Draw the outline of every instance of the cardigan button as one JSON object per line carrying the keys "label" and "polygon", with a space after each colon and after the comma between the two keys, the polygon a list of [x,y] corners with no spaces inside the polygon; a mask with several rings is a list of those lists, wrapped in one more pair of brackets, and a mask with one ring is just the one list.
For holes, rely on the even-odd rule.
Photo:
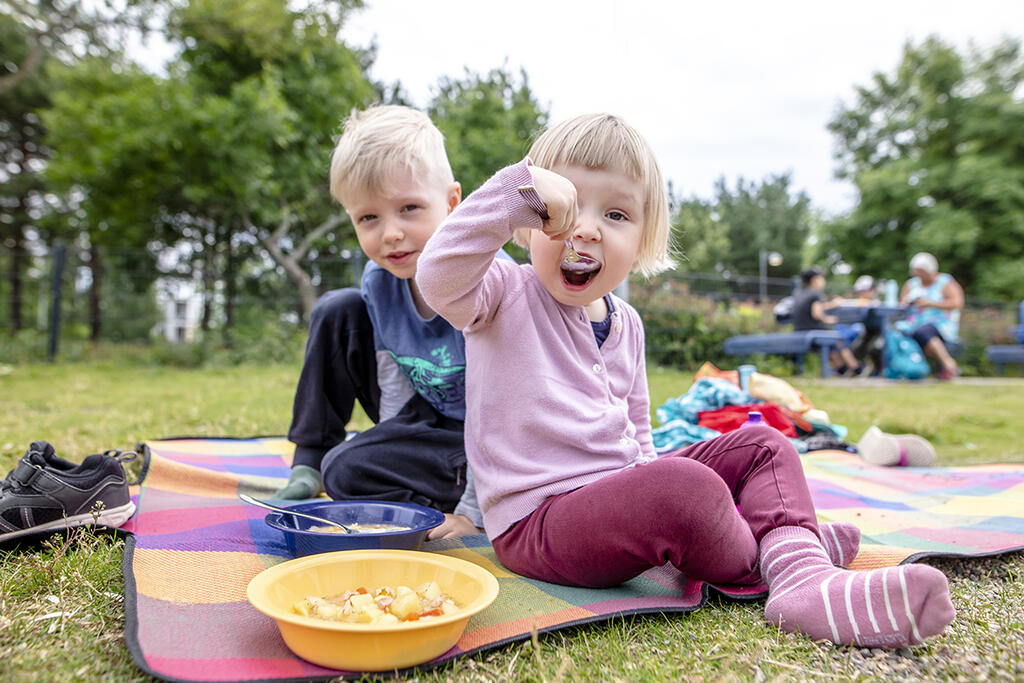
{"label": "cardigan button", "polygon": [[593,371],[598,374],[601,370],[601,368],[600,364],[595,363],[593,366]]}

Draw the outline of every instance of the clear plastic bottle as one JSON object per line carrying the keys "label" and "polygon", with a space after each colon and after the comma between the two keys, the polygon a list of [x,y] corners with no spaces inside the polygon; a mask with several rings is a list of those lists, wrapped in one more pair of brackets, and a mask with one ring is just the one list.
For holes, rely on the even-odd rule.
{"label": "clear plastic bottle", "polygon": [[744,393],[749,395],[750,391],[750,380],[755,371],[757,366],[750,364],[739,365],[738,374],[739,386]]}
{"label": "clear plastic bottle", "polygon": [[885,288],[885,306],[896,306],[898,303],[898,286],[895,280],[890,279],[886,281]]}

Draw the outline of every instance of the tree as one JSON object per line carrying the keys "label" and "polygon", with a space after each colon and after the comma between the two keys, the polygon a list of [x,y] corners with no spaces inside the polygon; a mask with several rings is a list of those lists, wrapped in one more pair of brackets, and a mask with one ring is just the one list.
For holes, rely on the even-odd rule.
{"label": "tree", "polygon": [[[245,154],[244,167],[231,170],[236,158],[214,173],[221,178],[236,178],[207,199],[231,202],[230,221],[237,221],[237,228],[263,246],[297,288],[303,317],[308,317],[317,298],[313,272],[316,256],[355,244],[353,235],[339,239],[338,230],[346,220],[327,192],[327,172],[334,137],[339,131],[339,123],[353,108],[366,106],[377,95],[374,86],[365,76],[374,54],[351,49],[337,38],[346,16],[359,2],[312,3],[302,11],[290,10],[284,0],[194,0],[174,18],[175,34],[188,46],[182,55],[187,77],[200,97],[245,97],[242,88],[248,88],[255,98],[243,106],[274,102],[279,120],[269,134],[246,138],[250,144],[239,146],[238,154]],[[226,249],[229,266],[232,258],[229,241]],[[233,277],[227,278],[228,288],[233,287]]]}
{"label": "tree", "polygon": [[58,85],[51,76],[56,66],[73,64],[85,59],[118,59],[127,36],[147,36],[149,18],[163,4],[158,0],[95,0],[89,3],[66,0],[0,0],[0,43],[3,47],[0,62],[0,96],[3,115],[1,147],[6,170],[2,174],[3,188],[3,242],[11,251],[11,264],[8,279],[10,285],[11,330],[15,331],[22,326],[22,280],[26,262],[26,244],[41,233],[61,232],[54,213],[66,209],[66,197],[59,197],[46,191],[43,173],[52,152],[42,115]]}
{"label": "tree", "polygon": [[125,38],[129,34],[145,36],[149,29],[147,22],[159,4],[158,0],[94,0],[87,2],[72,0],[0,0],[0,17],[19,26],[22,30],[15,40],[3,43],[12,47],[0,73],[0,95],[7,96],[24,82],[38,76],[47,60],[56,60],[65,63],[72,63],[86,56],[107,56],[119,54]]}
{"label": "tree", "polygon": [[[164,207],[168,216],[174,212],[166,203],[175,183],[166,179],[176,173],[181,140],[185,133],[179,127],[192,112],[187,94],[129,63],[93,57],[54,72],[53,107],[42,114],[49,131],[48,140],[57,151],[44,172],[50,188],[65,197],[68,210],[53,223],[52,233],[77,243],[89,253],[90,285],[90,338],[98,340],[102,332],[102,294],[108,265],[104,261],[104,248],[144,248],[150,243],[168,239],[164,221],[154,207]],[[143,292],[157,276],[156,270],[143,270],[130,287]]]}
{"label": "tree", "polygon": [[540,106],[530,89],[526,72],[521,70],[518,81],[503,68],[493,70],[482,76],[466,70],[463,79],[442,78],[428,108],[428,113],[445,136],[446,146],[455,177],[462,185],[464,197],[502,167],[521,160],[526,154],[536,134],[547,125],[549,113]]}
{"label": "tree", "polygon": [[987,53],[972,48],[964,55],[934,36],[919,45],[906,44],[901,61],[894,74],[875,73],[871,85],[858,87],[853,105],[842,105],[828,126],[837,139],[838,176],[853,181],[861,197],[852,213],[825,226],[826,241],[860,271],[891,278],[904,278],[909,257],[917,251],[928,251],[976,297],[1019,300],[1024,273],[1024,63],[1019,42],[1007,40]]}
{"label": "tree", "polygon": [[[366,105],[375,92],[363,73],[371,56],[351,50],[337,39],[344,2],[291,11],[283,0],[195,0],[172,15],[170,35],[184,46],[181,57],[168,66],[168,77],[152,77],[126,65],[111,73],[90,72],[87,64],[70,71],[48,117],[62,153],[52,163],[51,177],[69,191],[74,187],[85,198],[81,209],[109,236],[134,226],[149,239],[167,244],[188,242],[211,303],[216,282],[224,282],[226,326],[231,326],[238,277],[243,263],[260,244],[291,280],[299,294],[300,309],[308,315],[318,297],[306,258],[355,242],[338,231],[343,219],[327,192],[327,173],[332,142],[340,121],[353,107]],[[208,304],[203,324],[210,325],[211,308]]]}
{"label": "tree", "polygon": [[46,130],[38,113],[49,104],[50,83],[41,67],[18,70],[17,64],[30,65],[38,60],[40,67],[46,55],[30,56],[27,28],[7,15],[0,14],[0,45],[4,45],[0,65],[0,83],[17,83],[17,90],[12,86],[0,94],[0,204],[0,244],[10,253],[10,263],[6,269],[8,286],[10,331],[15,333],[23,327],[23,275],[28,264],[27,242],[46,206],[47,198],[41,172],[50,156],[51,150],[45,138]]}
{"label": "tree", "polygon": [[672,225],[676,249],[680,252],[678,270],[699,273],[710,273],[722,268],[729,259],[731,248],[728,235],[729,228],[710,202],[695,197],[678,203],[672,216]]}
{"label": "tree", "polygon": [[802,260],[802,247],[810,233],[811,218],[809,198],[803,191],[793,193],[789,174],[781,174],[755,183],[738,177],[734,189],[729,187],[723,176],[715,182],[715,199],[710,203],[695,198],[679,203],[672,221],[684,255],[681,267],[696,272],[729,271],[735,274],[754,274],[758,272],[760,250],[779,252],[783,257],[783,264],[772,273],[776,276],[788,276],[800,271]]}

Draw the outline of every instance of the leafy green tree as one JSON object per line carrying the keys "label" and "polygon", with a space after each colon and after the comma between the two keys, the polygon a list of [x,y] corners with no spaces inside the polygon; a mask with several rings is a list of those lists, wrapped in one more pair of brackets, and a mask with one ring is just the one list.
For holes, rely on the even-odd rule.
{"label": "leafy green tree", "polygon": [[[723,267],[737,274],[758,274],[759,256],[761,250],[777,252],[783,256],[783,263],[771,272],[776,278],[796,274],[801,268],[801,250],[809,235],[811,222],[810,199],[803,191],[795,192],[791,187],[791,176],[787,173],[768,177],[758,183],[738,178],[734,188],[730,188],[723,177],[715,183],[714,213],[727,238],[728,252],[719,260]],[[722,247],[718,246],[715,250],[720,252]]]}
{"label": "leafy green tree", "polygon": [[951,272],[972,296],[1001,299],[1019,299],[1024,273],[1024,64],[1020,43],[1009,39],[986,53],[972,48],[964,54],[934,36],[919,45],[905,44],[901,61],[893,74],[874,73],[871,85],[858,87],[854,104],[842,105],[828,127],[837,139],[838,175],[855,183],[861,198],[851,214],[826,225],[824,239],[860,272],[904,279],[909,256],[920,250],[935,253],[943,270]]}
{"label": "leafy green tree", "polygon": [[723,267],[728,260],[731,248],[728,236],[730,226],[722,221],[714,206],[708,201],[694,197],[677,203],[672,216],[672,226],[674,238],[674,246],[678,253],[678,270],[699,273],[711,273]]}
{"label": "leafy green tree", "polygon": [[[368,55],[350,50],[336,38],[343,18],[338,2],[299,11],[289,9],[283,0],[227,1],[195,0],[172,15],[169,35],[184,47],[180,58],[168,66],[168,77],[152,77],[126,65],[114,73],[90,72],[85,66],[71,71],[48,119],[62,153],[53,162],[50,176],[83,197],[82,211],[107,234],[120,236],[132,226],[150,240],[168,245],[178,243],[190,245],[194,269],[204,281],[210,303],[218,281],[224,284],[226,327],[231,327],[238,283],[259,244],[293,282],[302,311],[309,314],[317,295],[307,260],[355,241],[340,230],[343,219],[326,190],[332,138],[349,109],[367,103],[376,92],[364,75]],[[203,323],[210,325],[212,312],[208,305]]]}
{"label": "leafy green tree", "polygon": [[462,79],[442,78],[428,108],[428,113],[445,136],[446,146],[456,179],[462,184],[464,197],[469,194],[502,167],[518,161],[524,157],[537,133],[547,125],[549,114],[537,101],[529,87],[527,74],[521,70],[518,80],[503,68],[492,70],[483,76],[466,70]]}
{"label": "leafy green tree", "polygon": [[23,284],[27,245],[34,240],[47,241],[63,233],[72,196],[61,197],[47,191],[43,174],[53,149],[41,116],[59,85],[52,74],[57,65],[74,64],[84,59],[117,59],[127,36],[145,37],[149,30],[147,23],[152,13],[163,4],[158,0],[96,0],[92,2],[77,2],[66,0],[0,0],[0,97],[3,116],[1,148],[4,162],[2,201],[5,216],[0,221],[4,244],[11,252],[11,266],[9,270],[11,329],[15,331],[22,326]]}
{"label": "leafy green tree", "polygon": [[[9,331],[15,333],[25,325],[23,306],[26,301],[25,273],[29,263],[29,245],[32,237],[40,231],[40,221],[49,211],[50,199],[41,173],[53,152],[46,138],[46,129],[39,114],[50,102],[52,83],[41,66],[49,58],[42,52],[35,56],[31,54],[31,33],[25,25],[6,15],[0,15],[0,83],[9,83],[6,92],[0,92],[0,244],[9,256],[9,262],[5,268],[8,306]],[[38,61],[37,69],[29,67]]]}
{"label": "leafy green tree", "polygon": [[[48,139],[56,151],[45,172],[49,187],[66,199],[66,211],[51,221],[53,236],[61,236],[87,250],[90,274],[89,315],[90,336],[94,341],[102,336],[104,275],[124,264],[120,260],[134,258],[150,243],[168,239],[162,215],[152,207],[163,207],[169,216],[174,210],[164,203],[174,190],[167,178],[175,172],[178,160],[175,147],[185,132],[177,128],[192,111],[186,94],[129,63],[94,57],[55,71],[53,106],[42,115],[50,133]],[[145,292],[159,274],[155,268],[133,268],[136,278],[118,284],[139,294]],[[118,250],[111,263],[106,263],[106,253],[112,249]],[[123,249],[136,248],[133,258]]]}
{"label": "leafy green tree", "polygon": [[[207,195],[205,201],[227,204],[227,216],[215,219],[232,227],[231,235],[242,233],[261,245],[297,288],[303,316],[308,316],[316,300],[315,264],[318,257],[355,245],[351,230],[340,233],[346,220],[327,192],[327,173],[331,150],[341,121],[351,109],[368,105],[378,93],[365,75],[374,54],[351,49],[337,38],[346,16],[359,2],[312,3],[301,10],[292,10],[284,0],[194,0],[173,18],[174,32],[186,46],[182,59],[186,78],[203,101],[223,96],[236,101],[240,114],[253,105],[273,108],[276,120],[267,131],[251,130],[243,144],[233,145],[230,125],[219,143],[211,141],[211,150],[222,155],[226,152],[212,147],[237,146],[222,167],[207,171],[222,184]],[[232,240],[220,241],[227,260],[227,287],[233,288]]]}
{"label": "leafy green tree", "polygon": [[22,32],[10,44],[5,40],[3,44],[15,46],[9,54],[5,54],[4,68],[0,73],[0,95],[8,95],[25,81],[39,76],[47,60],[54,60],[69,64],[88,56],[110,56],[119,54],[127,37],[131,35],[144,37],[150,31],[149,20],[162,3],[157,0],[94,0],[87,2],[72,0],[0,0],[0,17],[19,26]]}

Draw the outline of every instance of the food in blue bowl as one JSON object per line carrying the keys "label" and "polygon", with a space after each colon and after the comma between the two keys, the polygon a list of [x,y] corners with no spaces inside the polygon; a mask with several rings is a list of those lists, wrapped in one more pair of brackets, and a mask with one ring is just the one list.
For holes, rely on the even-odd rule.
{"label": "food in blue bowl", "polygon": [[338,529],[307,519],[277,512],[268,513],[265,517],[266,524],[284,534],[287,547],[294,557],[299,557],[328,552],[359,549],[389,549],[418,550],[430,529],[439,526],[444,520],[444,514],[437,510],[415,504],[383,501],[343,501],[320,500],[288,506],[288,509],[338,522],[355,531],[347,534]]}

